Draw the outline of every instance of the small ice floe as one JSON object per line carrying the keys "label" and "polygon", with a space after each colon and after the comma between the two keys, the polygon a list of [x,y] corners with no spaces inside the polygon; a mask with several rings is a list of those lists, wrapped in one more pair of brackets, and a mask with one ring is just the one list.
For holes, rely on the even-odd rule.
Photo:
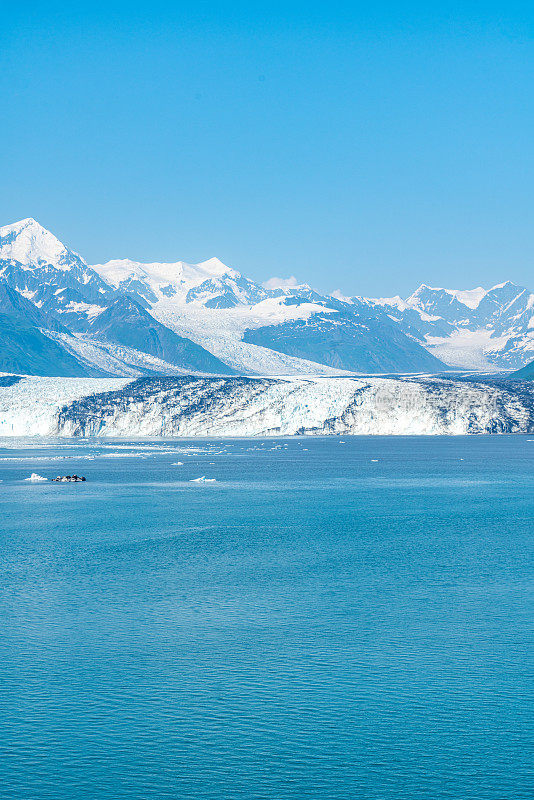
{"label": "small ice floe", "polygon": [[191,480],[190,482],[196,482],[200,483],[209,482],[216,482],[216,478],[207,478],[206,476],[202,476]]}
{"label": "small ice floe", "polygon": [[25,481],[34,482],[41,482],[49,480],[47,478],[36,473],[32,473],[29,477],[24,479]]}
{"label": "small ice floe", "polygon": [[175,466],[183,466],[184,464],[184,462],[178,461],[179,462],[174,462],[170,465]]}
{"label": "small ice floe", "polygon": [[55,482],[86,482],[86,477],[75,475],[58,476],[52,480]]}
{"label": "small ice floe", "polygon": [[376,463],[380,460],[377,459],[371,459],[371,462]]}

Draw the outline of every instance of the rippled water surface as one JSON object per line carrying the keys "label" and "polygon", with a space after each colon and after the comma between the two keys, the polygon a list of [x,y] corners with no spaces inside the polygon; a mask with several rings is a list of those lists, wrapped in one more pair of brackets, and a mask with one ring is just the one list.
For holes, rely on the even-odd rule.
{"label": "rippled water surface", "polygon": [[[532,797],[532,593],[533,476],[534,442],[525,436],[460,438],[368,438],[185,442],[0,442],[0,487],[0,797],[19,800],[148,800],[156,798],[371,800],[519,800]],[[88,477],[84,485],[24,481],[33,471],[45,477],[76,472]],[[202,475],[216,482],[190,482]]]}

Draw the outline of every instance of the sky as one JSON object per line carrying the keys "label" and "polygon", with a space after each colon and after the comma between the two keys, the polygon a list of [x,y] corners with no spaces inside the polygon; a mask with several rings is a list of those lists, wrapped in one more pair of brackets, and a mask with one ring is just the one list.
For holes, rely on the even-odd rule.
{"label": "sky", "polygon": [[451,287],[490,286],[508,279],[534,288],[534,12],[530,3],[446,3],[350,3],[155,2],[28,3],[3,5],[0,35],[0,225],[32,216],[91,263],[126,257],[142,261],[199,261],[215,256],[255,280],[292,276],[323,291],[372,296],[408,295],[421,283]]}

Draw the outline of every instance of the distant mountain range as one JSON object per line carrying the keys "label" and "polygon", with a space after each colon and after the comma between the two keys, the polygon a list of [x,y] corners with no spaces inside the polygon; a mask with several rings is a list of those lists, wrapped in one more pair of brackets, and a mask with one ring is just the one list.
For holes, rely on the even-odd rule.
{"label": "distant mountain range", "polygon": [[339,298],[320,294],[307,285],[274,287],[255,283],[215,258],[199,263],[142,263],[125,259],[91,266],[31,218],[0,228],[0,371],[39,375],[65,376],[222,375],[332,375],[350,373],[435,373],[454,368],[503,371],[523,367],[534,356],[534,293],[508,282],[487,290],[456,291],[422,286],[409,298]]}
{"label": "distant mountain range", "polygon": [[398,297],[377,299],[368,301],[381,308],[398,323],[404,332],[420,341],[429,351],[448,364],[468,369],[486,370],[519,368],[534,356],[534,294],[528,289],[508,281],[486,290],[480,287],[467,291],[433,288],[423,284],[406,301]]}

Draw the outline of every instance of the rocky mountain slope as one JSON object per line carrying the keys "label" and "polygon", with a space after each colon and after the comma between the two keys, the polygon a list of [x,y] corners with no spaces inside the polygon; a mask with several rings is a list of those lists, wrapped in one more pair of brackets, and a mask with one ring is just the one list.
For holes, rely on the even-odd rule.
{"label": "rocky mountain slope", "polygon": [[335,298],[318,293],[307,285],[261,286],[215,258],[199,263],[142,263],[126,259],[91,266],[31,218],[0,228],[0,311],[5,335],[0,348],[0,370],[25,373],[124,376],[198,374],[319,375],[402,373],[439,373],[451,367],[504,371],[523,366],[534,353],[534,294],[509,282],[486,290],[459,291],[421,287],[408,299]]}
{"label": "rocky mountain slope", "polygon": [[[28,219],[0,229],[0,281],[40,309],[41,317],[34,324],[40,335],[49,336],[65,354],[65,361],[74,359],[81,374],[98,371],[102,374],[179,374],[185,372],[220,374],[236,372],[252,374],[335,374],[340,371],[437,371],[444,365],[418,342],[392,325],[387,315],[363,302],[342,303],[312,291],[309,287],[266,289],[214,258],[201,263],[143,264],[128,260],[114,261],[92,267],[34,220]],[[34,371],[30,351],[27,365],[19,364],[21,370]],[[0,353],[0,368],[8,368]],[[276,327],[276,336],[270,336],[270,327]]]}
{"label": "rocky mountain slope", "polygon": [[381,307],[404,332],[420,341],[432,353],[450,365],[469,369],[494,370],[508,370],[520,367],[534,357],[534,292],[508,281],[486,290],[480,287],[464,291],[428,287],[423,284],[406,301],[399,297],[367,300],[374,307]]}

